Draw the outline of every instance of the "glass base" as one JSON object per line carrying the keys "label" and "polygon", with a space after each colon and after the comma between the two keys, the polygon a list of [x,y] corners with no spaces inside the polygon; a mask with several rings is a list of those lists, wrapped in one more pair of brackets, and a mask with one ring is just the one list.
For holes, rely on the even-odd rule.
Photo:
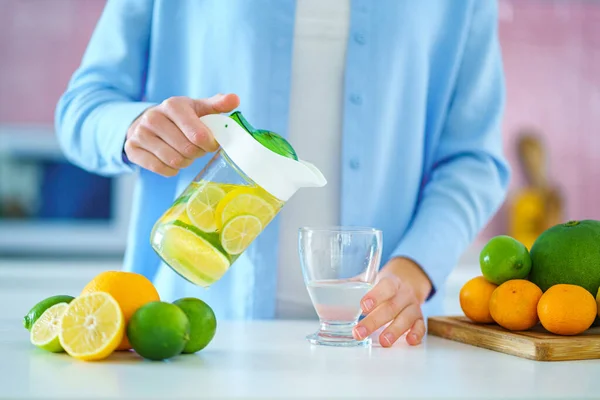
{"label": "glass base", "polygon": [[320,329],[316,332],[305,337],[312,345],[320,345],[342,347],[365,347],[370,346],[372,341],[370,337],[368,337],[362,340],[356,340],[352,334],[352,330],[356,324],[356,322],[350,323],[343,323],[321,322]]}

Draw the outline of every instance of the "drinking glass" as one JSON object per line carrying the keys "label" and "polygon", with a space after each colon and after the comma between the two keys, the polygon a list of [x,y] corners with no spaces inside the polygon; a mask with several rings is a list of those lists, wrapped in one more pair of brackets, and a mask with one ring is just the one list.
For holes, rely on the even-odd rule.
{"label": "drinking glass", "polygon": [[382,246],[382,231],[371,228],[339,227],[305,227],[299,229],[299,254],[305,283],[312,302],[320,321],[320,328],[314,333],[306,337],[311,344],[341,346],[367,346],[371,344],[371,338],[358,341],[352,336],[352,330],[357,323],[362,312],[360,304],[363,297],[373,286],[380,265]]}

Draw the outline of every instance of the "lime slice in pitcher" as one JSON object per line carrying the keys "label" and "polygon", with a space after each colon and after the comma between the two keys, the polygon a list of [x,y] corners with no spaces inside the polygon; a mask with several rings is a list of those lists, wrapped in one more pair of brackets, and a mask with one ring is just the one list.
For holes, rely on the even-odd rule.
{"label": "lime slice in pitcher", "polygon": [[217,226],[221,227],[233,218],[242,215],[250,215],[258,218],[262,226],[266,226],[275,215],[275,209],[270,203],[257,194],[261,192],[255,188],[241,188],[232,191],[227,194],[218,205],[215,211],[215,215]]}
{"label": "lime slice in pitcher", "polygon": [[161,254],[168,263],[187,279],[199,285],[207,285],[211,284],[220,278],[228,269],[230,265],[229,259],[215,247],[206,240],[194,233],[191,229],[187,229],[179,225],[165,226],[162,241],[162,250]]}
{"label": "lime slice in pitcher", "polygon": [[220,237],[222,246],[226,252],[232,255],[236,255],[241,254],[258,235],[259,235],[263,228],[261,221],[257,217],[250,215],[242,215],[233,218],[224,226]]}
{"label": "lime slice in pitcher", "polygon": [[205,232],[214,232],[217,228],[214,212],[214,208],[225,195],[225,190],[214,184],[207,184],[200,187],[191,195],[186,207],[188,216],[193,225]]}

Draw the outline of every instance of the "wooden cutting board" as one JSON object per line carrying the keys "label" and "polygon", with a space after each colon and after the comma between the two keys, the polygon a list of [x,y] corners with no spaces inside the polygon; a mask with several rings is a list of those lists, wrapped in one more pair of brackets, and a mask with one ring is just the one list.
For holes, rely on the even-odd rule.
{"label": "wooden cutting board", "polygon": [[562,336],[551,334],[538,325],[529,331],[521,332],[511,332],[496,325],[483,325],[473,323],[465,317],[429,317],[428,322],[428,334],[483,348],[533,360],[544,361],[554,361],[600,359],[600,327],[596,327],[576,336]]}

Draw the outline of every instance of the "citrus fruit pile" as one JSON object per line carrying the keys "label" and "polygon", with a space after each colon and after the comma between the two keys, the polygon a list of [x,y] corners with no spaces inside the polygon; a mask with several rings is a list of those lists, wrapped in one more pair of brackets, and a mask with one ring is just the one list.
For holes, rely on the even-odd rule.
{"label": "citrus fruit pile", "polygon": [[484,246],[479,257],[481,274],[465,283],[461,289],[459,296],[460,305],[466,317],[476,323],[495,324],[512,331],[523,331],[531,329],[539,323],[549,332],[559,335],[578,335],[591,327],[600,313],[600,221],[584,220],[555,225],[546,230],[538,237],[529,251],[525,245],[510,236],[502,235],[494,237]]}
{"label": "citrus fruit pile", "polygon": [[155,227],[159,241],[152,243],[155,250],[167,263],[186,279],[199,286],[208,286],[220,279],[230,266],[260,233],[275,216],[282,203],[260,187],[211,182],[207,181],[193,182],[157,223]]}
{"label": "citrus fruit pile", "polygon": [[79,296],[59,295],[47,298],[39,302],[28,312],[23,321],[24,327],[30,331],[30,341],[34,346],[53,353],[65,352],[76,359],[88,361],[102,360],[119,350],[133,350],[144,358],[152,360],[165,360],[181,354],[195,353],[205,348],[212,340],[216,332],[216,317],[211,307],[201,300],[194,298],[183,298],[171,303],[161,301],[158,293],[152,283],[142,275],[130,272],[108,271],[99,274],[85,286]]}

